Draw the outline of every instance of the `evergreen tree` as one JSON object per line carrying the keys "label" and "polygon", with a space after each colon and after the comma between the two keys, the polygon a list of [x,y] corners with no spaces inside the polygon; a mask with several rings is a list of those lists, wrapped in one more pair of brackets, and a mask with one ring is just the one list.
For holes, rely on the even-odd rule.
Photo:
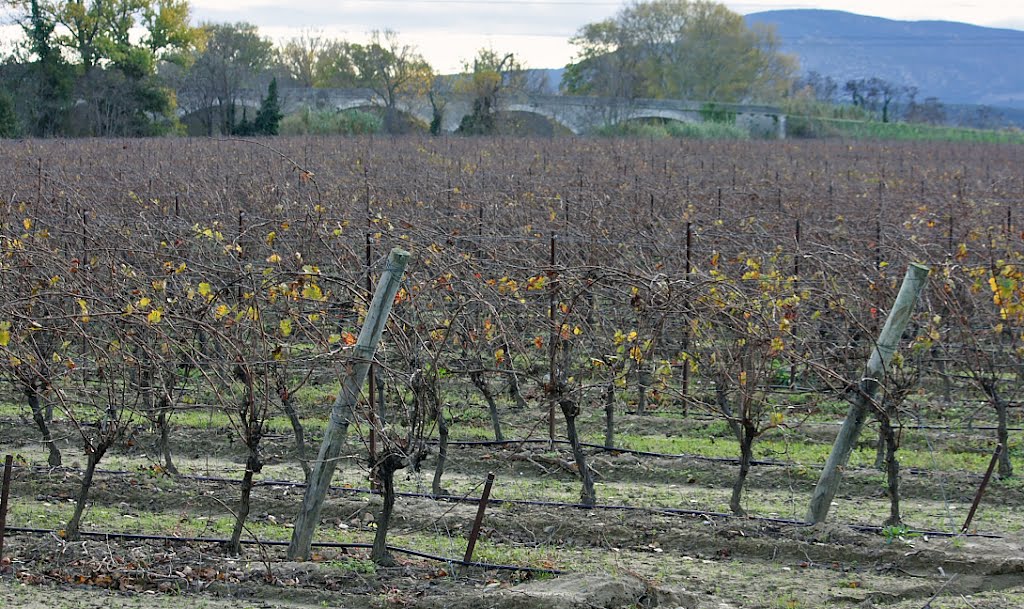
{"label": "evergreen tree", "polygon": [[253,132],[257,135],[277,135],[279,131],[279,125],[283,116],[280,110],[277,81],[275,77],[269,85],[267,94],[261,102],[261,106],[253,122]]}
{"label": "evergreen tree", "polygon": [[14,104],[12,99],[5,91],[0,91],[0,138],[8,138],[17,136],[17,121],[14,109]]}
{"label": "evergreen tree", "polygon": [[233,126],[231,132],[232,135],[247,137],[258,134],[256,128],[254,121],[250,121],[247,116],[247,108],[243,108],[243,116],[241,121]]}

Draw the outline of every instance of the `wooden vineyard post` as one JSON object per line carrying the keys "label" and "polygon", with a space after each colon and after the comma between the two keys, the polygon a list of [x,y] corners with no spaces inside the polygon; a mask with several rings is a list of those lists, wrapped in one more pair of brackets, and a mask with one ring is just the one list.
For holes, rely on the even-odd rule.
{"label": "wooden vineyard post", "polygon": [[858,391],[836,438],[831,452],[812,495],[806,520],[811,523],[819,523],[825,520],[840,483],[842,474],[862,428],[876,392],[913,312],[919,295],[923,288],[930,268],[919,264],[911,264],[907,271],[897,297],[881,331],[876,345],[870,357]]}
{"label": "wooden vineyard post", "polygon": [[399,248],[394,248],[388,256],[386,268],[379,281],[362,328],[354,348],[353,357],[332,408],[319,452],[310,474],[300,510],[296,518],[292,538],[286,555],[292,560],[309,558],[313,534],[319,522],[320,514],[336,464],[346,440],[348,427],[385,325],[411,254]]}
{"label": "wooden vineyard post", "polygon": [[[5,456],[2,478],[2,485],[0,485],[0,559],[3,558],[4,539],[6,535],[6,519],[8,508],[9,494],[13,464],[13,456],[9,454]],[[2,572],[2,566],[0,566],[0,572]]]}
{"label": "wooden vineyard post", "polygon": [[559,290],[557,275],[555,268],[557,235],[552,234],[550,238],[550,264],[549,277],[551,277],[549,299],[549,343],[548,347],[549,362],[548,385],[546,389],[549,395],[548,414],[548,427],[549,447],[553,449],[555,440],[555,402],[553,389],[556,385],[558,372],[557,365],[557,359],[559,346],[560,328],[557,322],[556,310]]}

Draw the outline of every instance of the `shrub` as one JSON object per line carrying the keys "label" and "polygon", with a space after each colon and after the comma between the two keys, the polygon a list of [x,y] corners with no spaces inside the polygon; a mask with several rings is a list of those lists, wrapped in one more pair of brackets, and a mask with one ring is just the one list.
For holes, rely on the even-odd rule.
{"label": "shrub", "polygon": [[8,138],[18,136],[17,121],[15,112],[13,99],[5,91],[0,91],[0,138]]}
{"label": "shrub", "polygon": [[663,139],[672,138],[714,140],[743,140],[750,139],[750,134],[742,128],[729,124],[712,122],[694,123],[689,123],[677,121],[666,121],[657,123],[638,121],[628,121],[620,123],[602,126],[595,131],[596,135],[608,137],[627,137],[653,139]]}
{"label": "shrub", "polygon": [[328,110],[315,111],[307,109],[301,112],[285,117],[280,124],[280,134],[285,135],[358,135],[379,133],[383,126],[381,118],[372,113],[359,110],[347,110],[339,112]]}

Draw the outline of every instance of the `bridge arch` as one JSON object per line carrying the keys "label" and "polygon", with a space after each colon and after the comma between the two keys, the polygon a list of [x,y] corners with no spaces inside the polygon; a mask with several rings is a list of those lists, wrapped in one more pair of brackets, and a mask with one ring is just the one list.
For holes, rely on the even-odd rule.
{"label": "bridge arch", "polygon": [[[702,110],[707,104],[682,100],[646,99],[623,99],[574,96],[521,94],[511,97],[502,104],[502,111],[537,115],[576,134],[583,134],[602,126],[638,119],[664,119],[691,123],[703,121]],[[330,89],[284,88],[280,90],[282,113],[293,114],[303,108],[343,110],[373,106],[380,107],[379,98],[374,92],[364,89]],[[739,104],[715,104],[736,116],[736,125],[749,130],[757,137],[785,137],[786,117],[779,108]],[[467,95],[448,98],[442,120],[442,130],[453,132],[458,129],[463,117],[471,111],[471,101]],[[402,99],[398,105],[398,109],[428,125],[433,117],[433,109],[429,100],[424,96]],[[263,91],[246,91],[240,98],[247,107],[258,108]],[[182,99],[183,107],[188,107],[187,100]]]}
{"label": "bridge arch", "polygon": [[517,103],[513,102],[502,107],[501,112],[516,112],[535,115],[543,117],[555,125],[568,130],[577,136],[582,131],[575,125],[571,121],[567,121],[564,116],[553,108],[533,103]]}

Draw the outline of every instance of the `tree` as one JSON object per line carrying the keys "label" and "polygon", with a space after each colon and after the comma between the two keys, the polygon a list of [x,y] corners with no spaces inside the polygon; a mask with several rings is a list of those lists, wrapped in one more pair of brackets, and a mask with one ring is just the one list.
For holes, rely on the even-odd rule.
{"label": "tree", "polygon": [[300,87],[343,88],[355,86],[357,82],[357,76],[351,55],[351,45],[343,41],[328,39],[317,33],[306,31],[290,39],[277,51],[277,60],[294,83]]}
{"label": "tree", "polygon": [[[189,49],[196,44],[198,33],[190,24],[190,5],[186,0],[7,0],[4,3],[15,9],[18,14],[16,18],[25,29],[27,23],[34,25],[30,40],[37,51],[44,39],[49,46],[61,49],[79,63],[85,72],[102,65],[106,61],[117,62],[124,54],[136,49],[145,49],[157,59]],[[133,29],[142,27],[146,31],[138,43],[132,41]]]}
{"label": "tree", "polygon": [[[171,91],[155,78],[157,62],[181,56],[198,42],[198,33],[189,23],[189,4],[184,0],[94,0],[87,2],[63,0],[6,0],[5,4],[14,9],[16,19],[25,33],[30,66],[28,77],[34,83],[22,92],[40,100],[28,106],[29,124],[36,135],[51,135],[57,132],[86,135],[146,135],[165,131],[177,122],[173,115],[174,97]],[[71,104],[72,96],[84,103]]]}
{"label": "tree", "polygon": [[695,344],[704,345],[694,355],[695,365],[714,381],[714,399],[709,408],[725,420],[739,444],[739,470],[732,489],[729,509],[738,516],[746,513],[742,506],[742,492],[753,461],[753,447],[756,440],[769,430],[786,425],[785,411],[769,398],[771,385],[778,383],[779,372],[791,369],[783,363],[791,360],[800,348],[793,321],[799,319],[806,294],[801,292],[796,276],[786,274],[786,261],[777,256],[761,257],[755,251],[737,256],[737,265],[730,270],[726,262],[715,259],[709,272],[709,288],[695,299],[693,329]]}
{"label": "tree", "polygon": [[844,90],[849,96],[852,104],[874,113],[884,122],[889,122],[894,113],[895,106],[908,95],[908,88],[877,77],[852,79],[844,85]]}
{"label": "tree", "polygon": [[905,115],[906,122],[940,125],[945,123],[947,119],[944,103],[943,105],[937,97],[928,97],[921,103],[916,102],[912,97],[908,105]]}
{"label": "tree", "polygon": [[6,138],[15,137],[18,133],[17,122],[17,118],[14,111],[14,102],[10,95],[5,91],[0,90],[0,138]]}
{"label": "tree", "polygon": [[278,87],[276,78],[274,78],[269,85],[267,95],[263,99],[259,110],[254,120],[253,126],[255,134],[260,135],[277,135],[282,117],[278,95]]}
{"label": "tree", "polygon": [[776,99],[789,90],[795,61],[779,51],[779,43],[772,29],[760,26],[747,27],[742,17],[720,4],[704,0],[653,0],[629,4],[613,18],[584,26],[571,42],[580,49],[576,63],[567,66],[567,92],[616,97],[682,98],[709,101],[741,101],[751,99]]}
{"label": "tree", "polygon": [[581,95],[602,95],[614,98],[632,99],[643,95],[643,79],[640,68],[641,59],[639,54],[625,51],[631,44],[626,32],[612,20],[585,25],[570,42],[580,48],[577,62],[567,65],[561,87],[568,92]]}
{"label": "tree", "polygon": [[239,99],[244,89],[255,87],[262,74],[269,68],[273,55],[272,41],[261,36],[255,25],[241,22],[232,24],[207,24],[202,27],[207,43],[202,52],[197,54],[184,86],[185,90],[192,98],[193,103],[202,109],[202,119],[208,135],[232,132],[237,121],[237,107]]}
{"label": "tree", "polygon": [[472,96],[471,114],[464,116],[458,129],[462,133],[474,135],[491,134],[496,131],[496,117],[502,97],[507,91],[524,88],[525,81],[523,68],[513,53],[501,54],[492,49],[485,48],[479,50],[471,65],[465,64],[466,74],[457,82],[457,89]]}
{"label": "tree", "polygon": [[432,115],[429,130],[432,135],[440,135],[443,129],[444,116],[449,98],[455,87],[455,77],[448,75],[435,75],[427,93],[429,101],[431,105]]}
{"label": "tree", "polygon": [[838,84],[831,76],[826,76],[812,70],[795,81],[793,88],[794,93],[804,92],[808,92],[815,101],[827,103],[833,103],[837,102]]}
{"label": "tree", "polygon": [[393,133],[403,130],[398,121],[398,102],[403,96],[426,93],[433,80],[433,70],[413,46],[400,43],[396,32],[389,30],[382,32],[374,31],[368,45],[351,45],[351,58],[358,74],[358,83],[371,89],[384,107],[384,130]]}

